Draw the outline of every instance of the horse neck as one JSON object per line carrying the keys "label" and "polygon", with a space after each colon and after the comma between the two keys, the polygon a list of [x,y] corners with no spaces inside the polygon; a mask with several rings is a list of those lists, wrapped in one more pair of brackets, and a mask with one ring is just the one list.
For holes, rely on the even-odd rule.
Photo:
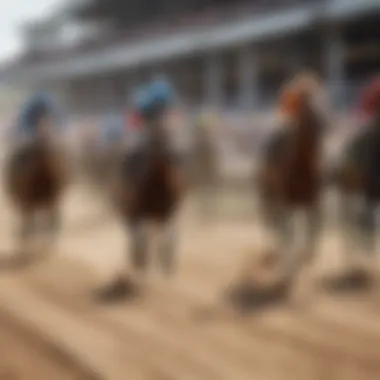
{"label": "horse neck", "polygon": [[313,113],[306,113],[300,115],[298,119],[294,121],[299,125],[293,130],[292,137],[293,137],[290,142],[292,149],[291,148],[293,158],[300,161],[305,163],[305,164],[311,160],[315,160],[318,150],[319,134],[320,126],[318,121],[316,117]]}
{"label": "horse neck", "polygon": [[159,152],[166,149],[169,144],[167,133],[161,119],[152,120],[147,123],[146,128],[147,132],[146,141],[146,145],[149,152]]}
{"label": "horse neck", "polygon": [[296,120],[297,126],[294,132],[294,135],[299,138],[297,140],[301,143],[305,141],[310,141],[315,142],[318,138],[321,127],[319,119],[315,113],[311,109],[307,109],[302,112]]}
{"label": "horse neck", "polygon": [[37,138],[34,142],[33,145],[35,153],[36,151],[36,156],[41,160],[45,161],[50,159],[52,156],[52,152],[54,151],[52,142],[48,139]]}

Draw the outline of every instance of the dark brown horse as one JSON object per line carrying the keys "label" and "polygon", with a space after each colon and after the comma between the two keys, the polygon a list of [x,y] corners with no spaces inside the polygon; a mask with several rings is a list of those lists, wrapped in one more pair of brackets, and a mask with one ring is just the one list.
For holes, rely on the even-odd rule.
{"label": "dark brown horse", "polygon": [[14,148],[9,157],[6,163],[5,180],[6,189],[14,205],[20,214],[21,218],[21,223],[19,232],[19,236],[23,251],[26,247],[26,244],[30,242],[30,239],[40,232],[48,234],[51,239],[57,233],[60,226],[60,201],[66,182],[66,169],[64,165],[63,155],[60,150],[49,136],[41,128],[32,140],[20,146]]}
{"label": "dark brown horse", "polygon": [[[184,186],[184,174],[179,157],[172,148],[165,130],[162,115],[156,115],[145,120],[144,125],[146,137],[139,147],[127,153],[121,162],[118,174],[114,183],[114,204],[125,225],[131,233],[131,240],[130,253],[132,268],[136,274],[145,274],[150,263],[149,240],[147,223],[152,223],[164,230],[158,248],[159,259],[162,270],[168,275],[174,272],[175,266],[176,234],[176,212],[183,196]],[[101,292],[102,298],[117,297],[125,295],[130,289],[130,283],[125,277],[125,269],[121,276],[108,288]]]}
{"label": "dark brown horse", "polygon": [[211,130],[211,122],[208,120],[200,120],[196,126],[195,131],[194,142],[192,156],[192,178],[195,189],[199,194],[199,208],[201,217],[208,217],[215,212],[216,200],[216,189],[218,181],[217,154]]}
{"label": "dark brown horse", "polygon": [[[260,206],[265,223],[277,233],[282,239],[284,248],[288,250],[292,239],[292,235],[289,229],[289,223],[294,212],[303,210],[307,217],[307,254],[302,257],[303,261],[308,263],[313,259],[320,225],[320,173],[319,169],[321,150],[321,140],[322,122],[312,103],[310,96],[303,92],[297,95],[297,111],[285,127],[272,135],[264,149],[258,175],[258,189]],[[301,267],[293,255],[289,255],[289,274],[293,275]]]}
{"label": "dark brown horse", "polygon": [[[371,122],[344,147],[341,157],[336,166],[333,175],[333,183],[338,191],[339,197],[339,222],[343,228],[345,234],[344,241],[346,244],[346,252],[350,255],[349,258],[353,261],[357,248],[364,249],[367,253],[369,258],[373,257],[375,251],[376,229],[376,214],[380,200],[380,112]],[[375,269],[376,265],[372,269]]]}

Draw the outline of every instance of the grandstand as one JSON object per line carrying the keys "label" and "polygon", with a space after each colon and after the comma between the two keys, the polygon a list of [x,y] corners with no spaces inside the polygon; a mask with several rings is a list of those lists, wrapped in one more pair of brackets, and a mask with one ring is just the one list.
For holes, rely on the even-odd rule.
{"label": "grandstand", "polygon": [[123,106],[132,88],[156,72],[165,74],[174,81],[185,103],[194,107],[205,104],[236,109],[252,109],[271,104],[280,85],[291,73],[302,68],[316,69],[326,80],[337,105],[348,105],[355,91],[350,91],[374,74],[380,63],[380,2],[375,0],[136,0],[81,0],[70,4],[48,20],[26,27],[26,49],[24,54],[1,72],[8,80],[32,86],[43,84],[56,89],[73,109],[80,113],[95,109],[100,111],[110,106]]}

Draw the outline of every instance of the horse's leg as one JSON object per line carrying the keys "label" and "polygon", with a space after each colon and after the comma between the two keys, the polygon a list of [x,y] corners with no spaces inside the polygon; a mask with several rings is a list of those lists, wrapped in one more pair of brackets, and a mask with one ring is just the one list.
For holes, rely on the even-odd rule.
{"label": "horse's leg", "polygon": [[172,274],[174,270],[175,264],[175,250],[177,245],[178,237],[178,228],[177,221],[173,220],[168,223],[164,226],[164,230],[161,239],[159,247],[159,258],[162,269],[168,276]]}
{"label": "horse's leg", "polygon": [[292,254],[293,258],[293,262],[291,262],[290,273],[295,281],[292,297],[297,305],[303,307],[308,303],[314,291],[314,276],[313,272],[316,256],[321,227],[321,214],[318,205],[312,205],[306,209],[302,208],[302,216],[306,218],[304,219],[305,225],[305,239],[303,243],[301,251],[293,250]]}
{"label": "horse's leg", "polygon": [[132,265],[135,271],[141,273],[145,274],[148,268],[149,261],[148,242],[148,231],[146,227],[143,222],[133,222],[131,226],[131,230],[132,234],[131,239],[131,259]]}
{"label": "horse's leg", "polygon": [[207,162],[203,168],[201,168],[199,174],[198,172],[197,190],[199,197],[199,214],[204,220],[208,220],[212,217],[214,217],[218,207],[218,198],[216,193],[217,185],[217,176],[213,168]]}
{"label": "horse's leg", "polygon": [[280,220],[280,211],[276,201],[277,200],[269,199],[262,195],[259,195],[258,204],[258,214],[265,229],[275,233],[279,234],[281,225]]}
{"label": "horse's leg", "polygon": [[349,194],[342,193],[339,199],[339,205],[338,218],[339,226],[342,231],[344,254],[347,259],[347,263],[351,270],[355,264],[355,260],[356,252],[357,245],[361,238],[360,233],[360,220],[358,220],[358,207],[359,199]]}
{"label": "horse's leg", "polygon": [[361,244],[366,254],[369,266],[371,272],[374,272],[376,269],[373,262],[373,258],[377,256],[375,255],[376,247],[376,203],[370,200],[364,199],[363,206],[360,215],[359,225],[360,231],[360,238]]}
{"label": "horse's leg", "polygon": [[55,204],[49,207],[46,211],[46,217],[43,221],[43,225],[42,227],[43,231],[47,238],[52,242],[53,242],[59,232],[61,228],[61,214],[59,209],[57,205]]}
{"label": "horse's leg", "polygon": [[21,211],[21,222],[19,228],[18,238],[19,242],[19,251],[20,255],[24,255],[26,253],[27,249],[29,243],[31,238],[35,231],[35,224],[34,215],[33,211],[29,209],[26,209]]}
{"label": "horse's leg", "polygon": [[[145,272],[148,263],[147,250],[147,242],[146,229],[142,222],[134,221],[130,223],[131,237],[131,244],[130,251],[132,267],[137,272]],[[117,301],[117,300],[136,295],[137,290],[134,279],[129,278],[126,268],[123,265],[123,268],[117,275],[113,281],[104,288],[103,287],[97,295],[97,297],[102,301]]]}
{"label": "horse's leg", "polygon": [[293,238],[292,223],[292,213],[289,207],[282,202],[277,200],[277,198],[273,199],[265,199],[265,197],[261,197],[259,206],[260,208],[260,214],[264,224],[264,228],[270,231],[276,239],[277,245],[281,251],[284,258],[285,269],[287,278],[292,278],[295,273],[296,265],[296,260],[292,247]]}
{"label": "horse's leg", "polygon": [[314,288],[314,276],[313,271],[315,262],[317,258],[317,251],[320,235],[322,224],[322,218],[320,205],[316,204],[317,205],[312,205],[308,208],[304,210],[305,224],[305,237],[304,244],[301,251],[301,257],[297,257],[297,270],[299,273],[299,291],[303,293],[303,299],[309,299]]}
{"label": "horse's leg", "polygon": [[364,248],[366,256],[366,271],[370,278],[370,280],[373,284],[372,291],[371,291],[373,299],[374,305],[377,309],[379,307],[380,297],[380,286],[379,269],[377,260],[376,239],[377,221],[378,201],[373,199],[365,199],[364,202],[360,220],[361,238],[362,247]]}
{"label": "horse's leg", "polygon": [[305,253],[302,259],[302,264],[307,265],[311,265],[315,262],[318,244],[322,225],[322,218],[320,205],[314,205],[306,210],[306,242]]}
{"label": "horse's leg", "polygon": [[285,264],[286,276],[288,280],[291,280],[296,274],[299,267],[296,252],[294,246],[293,211],[292,209],[284,206],[277,211],[278,215],[277,217],[276,226],[280,234],[280,238],[279,243],[284,252],[285,258]]}
{"label": "horse's leg", "polygon": [[200,216],[206,220],[210,220],[209,219],[215,211],[215,202],[213,196],[213,189],[211,184],[206,181],[207,182],[203,182],[200,187],[200,192],[199,196],[200,196],[199,206]]}

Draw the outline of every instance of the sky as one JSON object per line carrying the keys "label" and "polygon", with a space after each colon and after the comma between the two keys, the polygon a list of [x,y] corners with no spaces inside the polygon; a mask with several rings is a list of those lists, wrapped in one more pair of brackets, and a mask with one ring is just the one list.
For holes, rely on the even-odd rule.
{"label": "sky", "polygon": [[22,45],[22,40],[19,32],[19,28],[22,23],[30,20],[42,18],[48,15],[52,12],[64,2],[64,0],[0,0],[0,61],[2,61],[10,58],[19,51]]}

